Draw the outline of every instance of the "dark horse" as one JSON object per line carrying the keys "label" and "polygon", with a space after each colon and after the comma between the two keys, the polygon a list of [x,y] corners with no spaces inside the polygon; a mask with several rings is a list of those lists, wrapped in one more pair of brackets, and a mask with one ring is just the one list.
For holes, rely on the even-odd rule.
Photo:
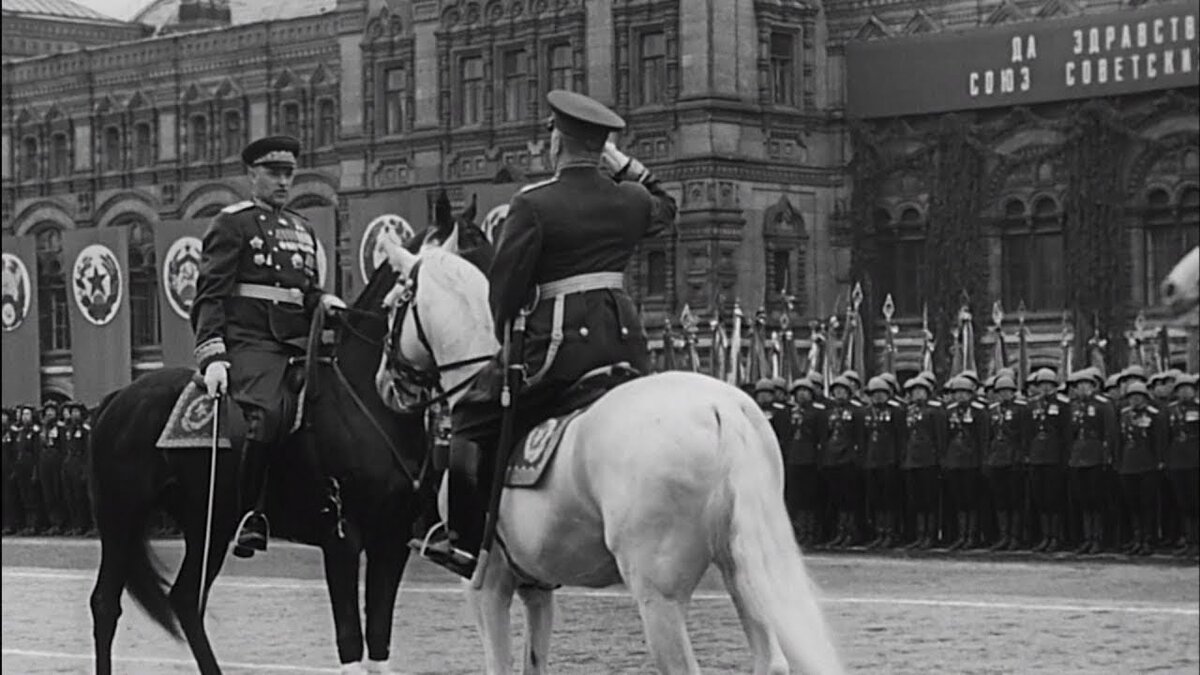
{"label": "dark horse", "polygon": [[[373,384],[387,327],[379,302],[394,285],[395,275],[385,263],[350,308],[331,319],[333,343],[318,349],[325,315],[317,316],[305,369],[308,380],[304,426],[278,450],[272,460],[268,511],[274,534],[321,547],[335,623],[338,652],[342,664],[362,662],[364,640],[358,596],[360,554],[366,552],[366,645],[371,661],[388,660],[395,598],[408,554],[406,542],[414,520],[432,495],[424,421],[420,415],[400,416],[384,407]],[[97,673],[111,673],[111,649],[125,588],[156,622],[175,637],[185,636],[202,674],[220,672],[203,625],[203,609],[208,589],[220,570],[240,515],[236,507],[237,451],[221,450],[218,455],[214,513],[204,599],[199,590],[205,533],[211,453],[203,449],[160,450],[155,444],[176,400],[195,372],[173,367],[149,374],[107,397],[97,410],[91,452],[90,485],[102,547],[100,570],[91,596]],[[145,538],[149,515],[161,507],[171,516],[183,532],[186,554],[173,584],[168,588]],[[319,496],[307,493],[297,450],[302,443],[314,443],[322,474],[333,479],[344,519],[343,537],[331,523],[316,526]]]}

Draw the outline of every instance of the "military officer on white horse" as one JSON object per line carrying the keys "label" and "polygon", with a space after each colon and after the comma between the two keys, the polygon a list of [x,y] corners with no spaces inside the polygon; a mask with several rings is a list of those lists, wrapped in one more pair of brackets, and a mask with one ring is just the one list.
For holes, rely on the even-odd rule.
{"label": "military officer on white horse", "polygon": [[[662,234],[673,226],[677,205],[642,163],[621,153],[608,139],[610,133],[625,128],[623,119],[593,98],[557,89],[546,96],[552,109],[550,152],[556,174],[549,179],[526,186],[512,200],[498,236],[496,255],[489,274],[491,308],[499,338],[526,305],[532,305],[523,353],[509,356],[526,367],[526,387],[520,392],[515,439],[550,414],[564,391],[590,370],[624,361],[643,374],[649,370],[648,351],[634,303],[622,288],[622,273],[640,240]],[[486,367],[452,411],[448,533],[444,527],[412,545],[431,559],[466,578],[472,576],[481,542],[501,418],[502,359],[498,356]]]}

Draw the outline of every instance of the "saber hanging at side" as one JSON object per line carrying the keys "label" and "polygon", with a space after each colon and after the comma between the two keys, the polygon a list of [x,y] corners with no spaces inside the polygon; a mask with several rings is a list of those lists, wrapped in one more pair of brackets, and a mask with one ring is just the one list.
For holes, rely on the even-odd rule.
{"label": "saber hanging at side", "polygon": [[206,517],[197,602],[201,621],[205,612],[207,600],[207,573],[211,544],[214,511],[215,489],[217,470],[217,460],[219,437],[220,402],[222,394],[214,397],[213,404],[210,463]]}

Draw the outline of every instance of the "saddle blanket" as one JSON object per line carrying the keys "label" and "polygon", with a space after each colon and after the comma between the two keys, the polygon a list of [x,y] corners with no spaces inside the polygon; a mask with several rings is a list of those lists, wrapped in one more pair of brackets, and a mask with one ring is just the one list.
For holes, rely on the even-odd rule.
{"label": "saddle blanket", "polygon": [[580,415],[592,406],[588,405],[564,415],[551,418],[538,425],[525,436],[513,450],[507,471],[505,482],[505,487],[530,488],[536,487],[546,469],[555,455],[567,429]]}
{"label": "saddle blanket", "polygon": [[[185,387],[179,396],[155,446],[166,449],[178,449],[185,448],[210,449],[212,442],[212,425],[215,399],[207,394],[204,388],[193,379]],[[235,405],[231,399],[227,397],[222,401],[221,418],[218,422],[218,448],[232,449],[231,436],[241,436],[244,424],[239,410],[230,410]],[[296,414],[289,431],[293,433],[300,427],[303,414],[304,393],[301,389]]]}

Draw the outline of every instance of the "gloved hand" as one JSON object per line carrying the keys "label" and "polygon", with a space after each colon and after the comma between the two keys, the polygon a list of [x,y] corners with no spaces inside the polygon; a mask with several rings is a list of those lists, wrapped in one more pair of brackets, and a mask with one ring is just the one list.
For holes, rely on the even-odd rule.
{"label": "gloved hand", "polygon": [[228,385],[228,364],[223,361],[214,361],[207,366],[204,373],[204,382],[208,395],[213,396],[218,396],[222,395],[227,391]]}
{"label": "gloved hand", "polygon": [[323,309],[327,312],[333,309],[346,309],[347,306],[344,301],[335,295],[327,293],[321,296],[321,302]]}
{"label": "gloved hand", "polygon": [[602,163],[612,172],[614,178],[620,179],[640,180],[646,173],[645,167],[637,160],[618,150],[612,140],[605,143],[601,158]]}

